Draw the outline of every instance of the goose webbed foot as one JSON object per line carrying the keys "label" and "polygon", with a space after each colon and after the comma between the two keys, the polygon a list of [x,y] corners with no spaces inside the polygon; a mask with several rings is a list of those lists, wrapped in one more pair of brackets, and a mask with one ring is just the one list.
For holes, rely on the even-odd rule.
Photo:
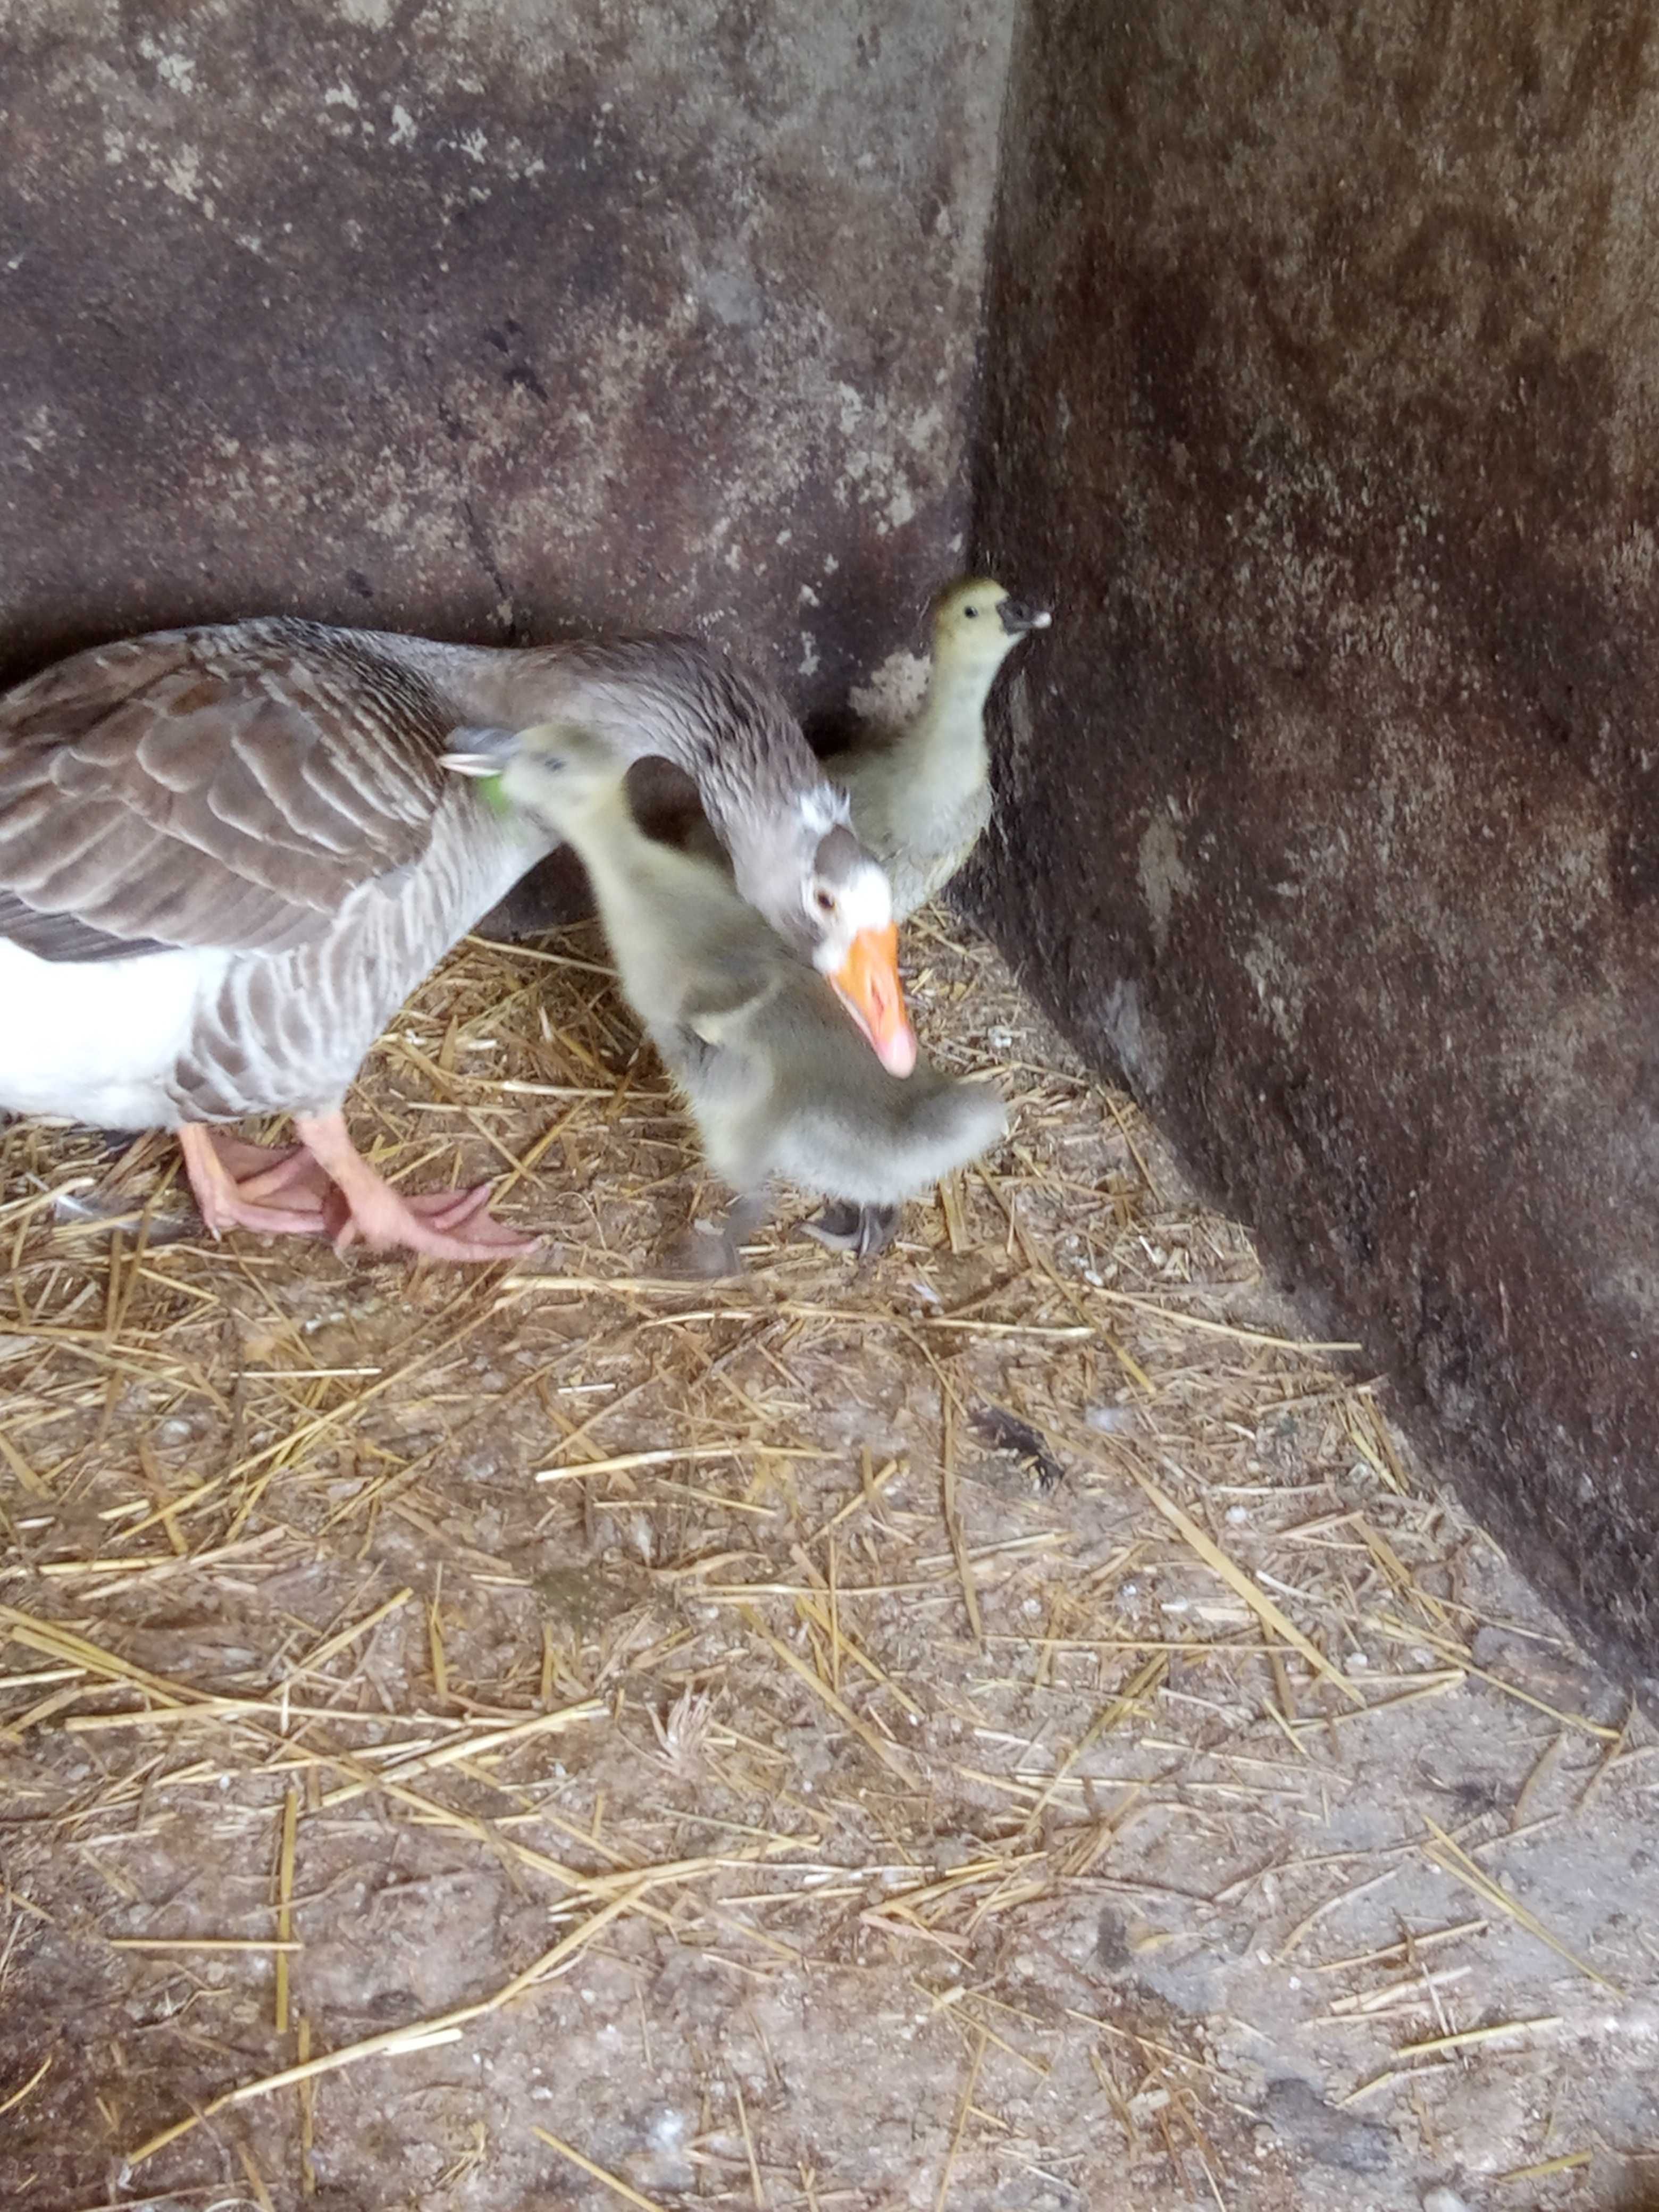
{"label": "goose webbed foot", "polygon": [[247,1228],[264,1234],[320,1236],[325,1233],[325,1204],[332,1185],[301,1146],[279,1151],[252,1145],[223,1132],[198,1124],[179,1127],[178,1136],[191,1188],[205,1227],[216,1239],[234,1227]]}
{"label": "goose webbed foot", "polygon": [[441,1261],[483,1262],[528,1255],[536,1243],[508,1230],[488,1215],[489,1186],[404,1197],[384,1181],[358,1153],[339,1115],[295,1118],[301,1144],[283,1152],[252,1146],[227,1133],[192,1124],[178,1132],[189,1180],[205,1226],[216,1237],[237,1226],[262,1233],[328,1237],[341,1254],[359,1238],[378,1250],[399,1246]]}
{"label": "goose webbed foot", "polygon": [[902,1217],[902,1206],[860,1205],[852,1201],[835,1200],[827,1201],[815,1218],[800,1224],[805,1232],[830,1250],[850,1252],[860,1259],[876,1256],[888,1249],[895,1240]]}
{"label": "goose webbed foot", "polygon": [[295,1128],[303,1147],[334,1188],[324,1205],[325,1227],[339,1255],[360,1239],[378,1251],[400,1247],[429,1258],[454,1262],[488,1262],[531,1255],[540,1241],[514,1231],[489,1214],[489,1185],[403,1197],[364,1160],[349,1137],[341,1114],[316,1117],[295,1116]]}

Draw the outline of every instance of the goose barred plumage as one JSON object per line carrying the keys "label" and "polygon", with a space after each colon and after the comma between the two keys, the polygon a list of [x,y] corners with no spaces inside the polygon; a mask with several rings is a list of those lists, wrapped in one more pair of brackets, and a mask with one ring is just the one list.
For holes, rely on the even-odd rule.
{"label": "goose barred plumage", "polygon": [[[572,712],[624,756],[660,751],[692,775],[746,886],[796,948],[830,971],[854,963],[866,931],[890,928],[884,883],[838,820],[845,804],[825,783],[787,708],[763,682],[694,640],[635,638],[518,651],[481,649],[276,618],[152,635],[75,655],[0,699],[0,1110],[54,1115],[106,1127],[176,1127],[204,1221],[396,1244],[448,1259],[492,1259],[527,1247],[489,1218],[483,1190],[404,1200],[351,1147],[340,1109],[362,1056],[411,988],[557,838],[530,818],[496,811],[440,764],[460,728]],[[209,1136],[210,1126],[281,1111],[295,1115],[299,1149],[276,1156]]]}

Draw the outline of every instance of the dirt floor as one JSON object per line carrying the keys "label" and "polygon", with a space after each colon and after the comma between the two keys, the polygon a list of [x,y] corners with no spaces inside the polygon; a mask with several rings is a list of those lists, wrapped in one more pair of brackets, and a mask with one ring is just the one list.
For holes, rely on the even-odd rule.
{"label": "dirt floor", "polygon": [[[1648,1840],[1655,1741],[1437,1486],[1408,1466],[1358,1361],[1295,1340],[1241,1230],[1197,1206],[1133,1108],[1081,1073],[988,951],[933,915],[908,933],[923,1038],[950,1065],[1004,1069],[1015,1127],[1002,1152],[907,1218],[901,1246],[862,1272],[801,1237],[786,1206],[744,1282],[688,1286],[654,1274],[693,1203],[687,1129],[581,931],[537,948],[465,948],[421,994],[365,1071],[354,1123],[392,1172],[421,1188],[500,1172],[506,1216],[549,1231],[537,1262],[464,1273],[191,1231],[170,1149],[19,1124],[0,1132],[0,1492],[7,1551],[0,1588],[0,2204],[23,2212],[137,2205],[495,2211],[623,2204],[1020,2211],[1624,2207],[1659,2202],[1659,1875]],[[115,1236],[85,1211],[124,1192],[144,1212]]]}

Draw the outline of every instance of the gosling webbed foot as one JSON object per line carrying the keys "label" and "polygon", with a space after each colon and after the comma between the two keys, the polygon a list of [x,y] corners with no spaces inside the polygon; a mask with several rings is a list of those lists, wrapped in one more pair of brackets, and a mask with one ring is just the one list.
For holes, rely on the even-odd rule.
{"label": "gosling webbed foot", "polygon": [[695,1218],[665,1250],[663,1264],[666,1273],[691,1279],[711,1281],[748,1273],[741,1245],[765,1222],[769,1205],[764,1194],[748,1194],[735,1199],[720,1224]]}
{"label": "gosling webbed foot", "polygon": [[896,1238],[902,1217],[902,1206],[891,1205],[860,1205],[848,1200],[835,1200],[827,1201],[817,1217],[800,1224],[805,1232],[830,1250],[850,1252],[861,1260],[875,1256],[887,1249]]}
{"label": "gosling webbed foot", "polygon": [[675,1237],[662,1254],[661,1267],[665,1277],[700,1281],[713,1281],[744,1274],[746,1269],[729,1222],[718,1224],[697,1218]]}

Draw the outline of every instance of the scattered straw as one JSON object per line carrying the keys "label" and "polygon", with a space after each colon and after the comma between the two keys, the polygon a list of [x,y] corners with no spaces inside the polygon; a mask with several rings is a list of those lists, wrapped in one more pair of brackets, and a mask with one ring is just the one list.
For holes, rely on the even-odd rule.
{"label": "scattered straw", "polygon": [[1218,1547],[1186,1512],[1135,1467],[1129,1463],[1127,1470],[1156,1509],[1175,1527],[1193,1551],[1253,1610],[1273,1633],[1294,1648],[1320,1675],[1337,1687],[1350,1702],[1360,1706],[1364,1702],[1358,1691],[1257,1586],[1255,1581]]}
{"label": "scattered straw", "polygon": [[537,2138],[592,2179],[598,2181],[624,2202],[638,2208],[638,2212],[665,2212],[665,2209],[655,2200],[645,2197],[612,2172],[596,2163],[561,2138],[533,2124],[532,2132]]}
{"label": "scattered straw", "polygon": [[750,2173],[751,2197],[755,2212],[766,2212],[766,2202],[757,2152],[740,2081],[734,2076],[732,2084]]}
{"label": "scattered straw", "polygon": [[743,1608],[744,1618],[751,1635],[805,1685],[879,1760],[908,1785],[914,1784],[915,1776],[911,1762],[897,1747],[864,1722],[827,1682],[763,1627],[757,1617],[746,1604]]}
{"label": "scattered straw", "polygon": [[[91,2199],[95,2146],[155,2125],[129,2075],[167,2082],[176,2124],[141,2147],[182,2193],[228,2170],[252,2203],[315,2193],[314,2147],[362,2193],[367,2109],[382,2104],[445,2187],[492,2199],[514,2185],[468,2045],[546,2045],[593,2016],[562,1970],[589,1945],[637,1989],[638,2028],[606,2053],[618,2097],[702,2112],[686,2154],[710,2203],[844,2205],[859,2110],[830,2101],[807,2123],[781,2087],[811,2048],[828,2099],[854,2034],[824,1995],[855,1961],[864,2017],[933,2022],[891,2058],[906,2095],[959,2037],[936,2205],[1051,2180],[1109,2202],[1123,2160],[1103,2101],[1170,2187],[1223,2205],[1249,2172],[1249,2099],[1213,2027],[1151,2019],[1131,1984],[1048,1940],[1054,1912],[1118,1907],[1129,1956],[1201,1942],[1240,1914],[1287,1953],[1327,1924],[1344,1929],[1298,2000],[1372,2096],[1401,2083],[1433,2130],[1438,2097],[1486,2048],[1557,2102],[1553,2141],[1587,2142],[1593,2120],[1489,1929],[1519,1913],[1470,1878],[1498,1844],[1561,1858],[1574,1807],[1623,1836],[1650,1782],[1640,1717],[1613,1728],[1523,1665],[1480,1668],[1469,1647],[1484,1621],[1547,1637],[1462,1520],[1410,1474],[1374,1384],[1340,1374],[1285,1326],[1243,1234],[1192,1200],[1143,1117],[1073,1068],[982,952],[923,916],[916,997],[945,1066],[1016,1073],[1012,1140],[904,1219],[894,1249],[857,1269],[793,1234],[806,1200],[784,1193],[742,1279],[695,1285],[656,1271],[696,1195],[690,1129],[589,951],[469,945],[402,1012],[349,1107],[380,1170],[405,1188],[460,1188],[493,1172],[503,1213],[546,1231],[558,1272],[445,1271],[286,1240],[191,1238],[168,1139],[143,1139],[112,1168],[88,1133],[0,1127],[1,1731],[16,1803],[0,1929],[3,2002],[53,2046],[7,2106],[8,2129]],[[293,1960],[375,1938],[402,1913],[495,1996],[377,2034]],[[1456,1749],[1477,1739],[1513,1816],[1362,1851],[1323,1847],[1392,1759],[1457,1787]],[[91,1895],[112,1930],[104,1957],[116,2001],[189,1990],[121,2046],[78,2043],[43,1962],[85,1932]],[[709,1990],[710,2043],[689,2057],[656,2017],[653,1965],[672,1954]],[[653,2212],[653,2200],[579,2151],[580,2115],[555,2103],[539,2137],[582,2185]],[[1033,1950],[1085,1992],[1071,2014],[1022,2003],[997,1964]],[[759,2023],[772,2095],[698,2073]],[[986,2088],[1003,2070],[1048,2084],[1042,2140]],[[249,2050],[247,1981],[272,1961],[274,2048]],[[1480,1919],[1401,1935],[1436,1919],[1441,1873],[1478,1888]],[[995,1434],[1041,1438],[1062,1480],[1042,1492]],[[58,1224],[58,1200],[102,1187],[127,1218]],[[525,1974],[502,1952],[529,1911],[551,1923]],[[276,2091],[245,2143],[228,2109]],[[514,1907],[472,1917],[505,1878]]]}
{"label": "scattered straw", "polygon": [[1585,2148],[1538,2162],[1510,2169],[1492,2177],[1496,2184],[1502,2185],[1547,2179],[1589,2166],[1594,2154],[1591,2149]]}
{"label": "scattered straw", "polygon": [[246,2101],[376,2058],[408,2057],[462,2039],[466,2027],[495,2012],[554,1973],[617,1916],[629,1910],[636,1899],[631,1893],[602,1907],[534,1963],[483,2001],[402,2028],[386,2031],[224,2092],[198,2111],[158,2133],[128,2154],[126,2164],[133,2169],[221,2112]]}
{"label": "scattered straw", "polygon": [[1088,1753],[1130,1715],[1139,1710],[1142,1701],[1152,1692],[1168,1673],[1167,1655],[1158,1651],[1146,1662],[1121,1693],[1108,1705],[1056,1769],[1054,1776],[1036,1797],[1026,1820],[1024,1833],[1035,1833],[1042,1814],[1071,1772]]}
{"label": "scattered straw", "polygon": [[1435,1841],[1423,1849],[1429,1861],[1472,1890],[1492,1908],[1508,1916],[1591,1981],[1616,1996],[1624,1994],[1618,1985],[1580,1958],[1487,1874],[1431,1817],[1425,1815],[1425,1823]]}
{"label": "scattered straw", "polygon": [[1518,2035],[1553,2029],[1562,2026],[1561,2015],[1548,2015],[1486,2025],[1462,2031],[1452,2032],[1401,2045],[1395,2055],[1402,2058],[1440,2054]]}
{"label": "scattered straw", "polygon": [[0,2115],[21,2106],[45,2077],[53,2063],[53,2053],[49,2051],[34,2070],[20,2087],[0,2102]]}
{"label": "scattered straw", "polygon": [[[304,1950],[303,1943],[283,1938],[137,1937],[113,1937],[106,1939],[113,1949],[147,1952],[193,1952],[243,1954],[293,1954]],[[279,2033],[286,2024],[279,2022]]]}
{"label": "scattered straw", "polygon": [[582,1480],[678,1462],[729,1460],[757,1453],[788,1459],[815,1459],[826,1455],[820,1452],[755,1442],[647,1449],[538,1470],[532,1479],[538,1483]]}
{"label": "scattered straw", "polygon": [[959,2156],[969,2118],[974,2108],[974,2100],[988,2039],[982,2027],[977,2033],[975,2047],[962,2090],[953,2126],[951,2142],[945,2159],[934,2201],[934,2212],[941,2212],[948,2197],[951,2179]]}
{"label": "scattered straw", "polygon": [[291,1668],[290,1675],[292,1680],[321,1670],[331,1660],[368,1633],[410,1600],[413,1594],[408,1587],[401,1589],[362,1619],[345,1627],[323,1641]]}
{"label": "scattered straw", "polygon": [[289,1949],[300,1948],[292,1943],[292,1907],[299,1800],[298,1792],[290,1786],[284,1795],[277,1857],[276,1898],[276,1931],[278,1956],[275,1980],[275,2027],[279,2037],[287,2033],[289,2016],[289,1978],[287,1954]]}
{"label": "scattered straw", "polygon": [[975,1646],[984,1650],[984,1627],[974,1574],[957,1499],[954,1443],[954,1407],[948,1393],[941,1397],[941,1463],[943,1516],[963,1592],[965,1612]]}

